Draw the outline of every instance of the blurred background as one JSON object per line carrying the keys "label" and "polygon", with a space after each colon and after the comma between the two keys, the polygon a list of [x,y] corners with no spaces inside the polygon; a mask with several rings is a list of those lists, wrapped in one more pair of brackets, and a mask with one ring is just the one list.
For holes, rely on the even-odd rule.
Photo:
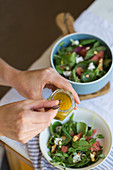
{"label": "blurred background", "polygon": [[[2,58],[11,65],[19,69],[24,70],[28,68],[35,60],[41,56],[41,55],[49,46],[61,33],[59,29],[57,27],[55,23],[55,18],[58,13],[63,12],[70,12],[76,20],[76,18],[95,0],[70,0],[72,1],[66,0],[59,0],[55,1],[51,0],[32,0],[34,1],[28,0],[0,0],[0,57]],[[0,97],[2,97],[6,92],[10,88],[0,86]]]}
{"label": "blurred background", "polygon": [[[61,12],[70,12],[76,20],[76,18],[95,0],[59,0],[55,1],[51,0],[16,0],[0,0],[0,57],[2,58],[11,65],[16,68],[23,70],[27,69],[35,60],[41,56],[41,55],[51,44],[61,33],[59,29],[57,27],[55,23],[55,16]],[[8,170],[9,168],[7,161],[7,158],[3,149],[0,146],[0,169],[4,170]],[[6,87],[0,86],[0,99],[9,89],[9,87]]]}

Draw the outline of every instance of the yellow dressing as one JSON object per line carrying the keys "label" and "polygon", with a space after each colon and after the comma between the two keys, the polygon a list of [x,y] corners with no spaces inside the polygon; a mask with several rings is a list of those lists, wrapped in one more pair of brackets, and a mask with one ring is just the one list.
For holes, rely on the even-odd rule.
{"label": "yellow dressing", "polygon": [[70,92],[63,89],[56,89],[58,90],[54,91],[48,99],[49,100],[59,100],[59,102],[60,106],[57,114],[55,118],[55,119],[62,120],[60,121],[64,120],[67,115],[73,110],[76,105],[75,104],[74,99],[71,93]]}
{"label": "yellow dressing", "polygon": [[60,101],[60,105],[59,110],[63,110],[61,111],[66,110],[67,110],[71,107],[72,103],[71,99],[70,98],[67,94],[61,93],[57,93],[53,98],[53,100],[59,100]]}

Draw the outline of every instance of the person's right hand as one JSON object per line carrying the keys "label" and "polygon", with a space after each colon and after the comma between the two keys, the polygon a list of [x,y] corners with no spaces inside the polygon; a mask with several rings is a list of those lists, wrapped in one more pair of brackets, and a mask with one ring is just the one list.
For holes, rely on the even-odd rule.
{"label": "person's right hand", "polygon": [[26,143],[27,142],[35,136],[41,132],[47,127],[49,126],[51,121],[55,116],[57,113],[58,109],[55,110],[51,109],[44,111],[43,107],[44,108],[50,108],[59,104],[59,101],[55,100],[51,101],[43,99],[44,100],[25,100],[13,103],[8,104],[6,105],[0,106],[0,136],[5,136],[18,141],[22,143]]}

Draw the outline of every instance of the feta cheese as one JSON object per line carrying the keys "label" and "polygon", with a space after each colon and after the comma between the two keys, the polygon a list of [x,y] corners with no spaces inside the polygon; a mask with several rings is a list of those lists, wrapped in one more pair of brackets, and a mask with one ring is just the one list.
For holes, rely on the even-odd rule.
{"label": "feta cheese", "polygon": [[55,138],[54,143],[57,145],[59,145],[59,141],[62,141],[62,138]]}
{"label": "feta cheese", "polygon": [[73,159],[73,163],[76,163],[81,161],[82,159],[81,160],[81,155],[76,153],[75,152]]}
{"label": "feta cheese", "polygon": [[91,62],[88,67],[88,70],[92,70],[95,69],[95,64],[94,66],[93,62]]}
{"label": "feta cheese", "polygon": [[78,63],[84,61],[83,57],[78,57],[77,55],[76,59],[76,63]]}
{"label": "feta cheese", "polygon": [[63,71],[63,75],[66,77],[69,77],[71,75],[71,71]]}
{"label": "feta cheese", "polygon": [[75,40],[70,39],[70,40],[72,43],[72,45],[79,45],[79,41],[77,40],[73,41]]}

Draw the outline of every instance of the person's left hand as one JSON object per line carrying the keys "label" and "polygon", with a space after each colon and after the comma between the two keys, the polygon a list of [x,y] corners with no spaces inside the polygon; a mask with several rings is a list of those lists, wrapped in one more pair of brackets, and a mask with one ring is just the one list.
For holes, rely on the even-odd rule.
{"label": "person's left hand", "polygon": [[19,71],[15,78],[15,81],[13,78],[12,85],[20,94],[26,98],[33,99],[42,99],[42,92],[43,88],[48,87],[52,89],[59,88],[67,90],[71,92],[72,92],[73,95],[76,103],[78,104],[80,103],[79,98],[77,94],[74,89],[73,89],[71,84],[64,78],[55,71],[55,70],[51,68],[48,68],[44,69],[29,71]]}

